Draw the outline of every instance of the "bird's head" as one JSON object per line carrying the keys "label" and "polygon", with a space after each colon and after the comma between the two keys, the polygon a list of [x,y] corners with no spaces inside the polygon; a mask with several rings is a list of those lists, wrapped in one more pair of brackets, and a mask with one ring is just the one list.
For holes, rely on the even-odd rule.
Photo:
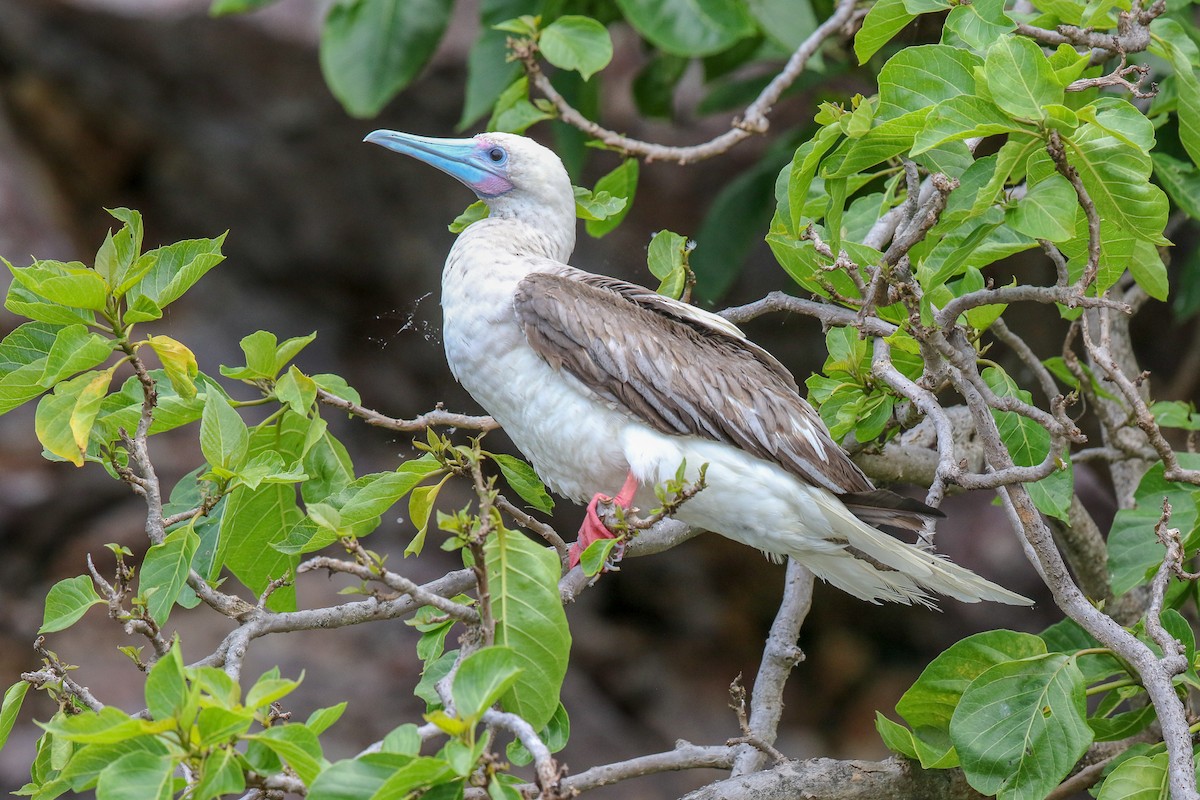
{"label": "bird's head", "polygon": [[545,217],[556,212],[567,213],[574,219],[574,195],[570,180],[561,161],[554,152],[527,137],[504,133],[484,133],[468,139],[446,139],[425,137],[385,129],[372,132],[364,140],[423,161],[458,179],[489,205],[493,215],[522,217],[528,215]]}

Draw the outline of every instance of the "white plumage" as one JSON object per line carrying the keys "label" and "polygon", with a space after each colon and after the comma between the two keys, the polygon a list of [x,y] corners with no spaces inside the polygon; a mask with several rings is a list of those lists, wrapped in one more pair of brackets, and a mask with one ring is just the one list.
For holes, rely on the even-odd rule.
{"label": "white plumage", "polygon": [[652,487],[673,478],[684,461],[691,481],[706,464],[706,488],[682,505],[676,518],[770,553],[795,557],[825,580],[864,600],[929,603],[929,591],[967,601],[1030,602],[959,566],[886,535],[855,515],[846,504],[874,521],[894,517],[899,525],[933,511],[904,505],[875,507],[881,496],[832,440],[785,370],[723,318],[624,283],[567,267],[575,242],[574,194],[564,167],[554,153],[524,137],[495,133],[464,140],[432,139],[379,130],[366,139],[425,161],[460,179],[488,203],[491,216],[468,227],[454,243],[443,272],[444,341],[449,365],[456,378],[504,429],[552,490],[581,503],[619,488],[630,473],[639,484],[634,503],[643,509],[656,505]]}

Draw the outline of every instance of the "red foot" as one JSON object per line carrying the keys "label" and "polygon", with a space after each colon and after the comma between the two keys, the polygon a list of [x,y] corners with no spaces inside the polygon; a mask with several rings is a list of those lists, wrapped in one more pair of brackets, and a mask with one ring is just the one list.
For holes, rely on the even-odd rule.
{"label": "red foot", "polygon": [[599,518],[596,508],[598,502],[612,502],[623,508],[628,509],[639,486],[636,477],[630,471],[621,489],[615,497],[597,494],[590,501],[576,541],[571,547],[569,553],[569,563],[572,568],[578,565],[583,551],[596,540],[614,538],[615,534]]}

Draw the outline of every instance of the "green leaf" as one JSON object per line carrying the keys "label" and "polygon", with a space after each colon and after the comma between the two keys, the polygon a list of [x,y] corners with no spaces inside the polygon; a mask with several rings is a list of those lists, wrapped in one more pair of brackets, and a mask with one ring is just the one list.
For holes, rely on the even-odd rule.
{"label": "green leaf", "polygon": [[904,0],[881,0],[870,7],[854,40],[854,50],[860,64],[864,64],[873,55],[914,19],[916,15],[908,12],[905,6]]}
{"label": "green leaf", "polygon": [[173,338],[165,336],[150,336],[146,341],[158,357],[170,382],[178,395],[183,398],[188,399],[196,396],[195,380],[198,374],[198,365],[195,357],[191,350]]}
{"label": "green leaf", "polygon": [[491,28],[492,24],[527,11],[534,12],[541,7],[542,3],[525,0],[494,0],[482,4],[481,13],[482,32],[467,56],[467,80],[463,110],[457,128],[462,130],[472,125],[493,107],[500,94],[521,75],[521,65],[516,62],[506,62],[508,34]]}
{"label": "green leaf", "polygon": [[1177,98],[1177,110],[1180,142],[1194,163],[1200,164],[1200,77],[1192,64],[1197,60],[1195,42],[1178,20],[1162,17],[1150,22],[1152,41],[1149,52],[1167,59],[1174,69]]}
{"label": "green leaf", "polygon": [[[410,785],[397,794],[388,794],[393,799],[412,795],[424,788],[443,781],[451,775],[449,768],[443,760],[431,758],[420,758],[389,752],[366,754],[357,758],[339,761],[323,771],[309,787],[308,800],[361,800],[365,798],[379,799],[385,784],[389,784],[387,792],[397,788],[394,782],[398,780]],[[419,770],[423,775],[416,775]]]}
{"label": "green leaf", "polygon": [[275,753],[295,771],[298,777],[307,785],[311,785],[326,765],[316,734],[300,723],[275,726],[246,738],[260,742]]}
{"label": "green leaf", "polygon": [[159,755],[144,751],[126,754],[112,763],[100,773],[96,793],[97,797],[106,800],[169,800],[173,795],[173,776],[176,764],[170,755]]}
{"label": "green leaf", "polygon": [[201,540],[190,524],[178,528],[167,535],[162,542],[151,547],[148,551],[139,574],[138,593],[147,598],[147,610],[158,625],[163,626],[166,622],[173,606],[186,583],[192,561]]}
{"label": "green leaf", "polygon": [[1047,57],[1036,43],[1024,37],[1004,36],[995,41],[987,52],[983,73],[992,100],[1002,109],[1020,119],[1040,120],[1046,117],[1044,106],[1052,104],[1062,104],[1064,92]]}
{"label": "green leaf", "polygon": [[1094,739],[1087,724],[1083,677],[1070,656],[1056,653],[998,664],[978,676],[965,691],[951,721],[950,733],[969,783],[980,792],[1009,800],[1040,800],[1068,775]]}
{"label": "green leaf", "polygon": [[613,54],[612,41],[604,25],[592,18],[575,15],[564,15],[543,29],[538,40],[538,48],[546,59],[553,65],[562,69],[578,71],[585,81],[609,64]]}
{"label": "green leaf", "polygon": [[1164,752],[1154,756],[1134,756],[1123,761],[1105,778],[1096,800],[1164,800],[1169,796],[1168,779],[1168,754]]}
{"label": "green leaf", "polygon": [[477,200],[469,206],[448,225],[449,232],[456,234],[460,233],[472,224],[489,216],[489,209],[486,203],[481,200]]}
{"label": "green leaf", "polygon": [[574,191],[577,217],[589,221],[596,221],[605,220],[618,214],[628,206],[627,198],[615,197],[603,190],[592,192],[582,187],[575,186]]}
{"label": "green leaf", "polygon": [[662,230],[653,235],[647,251],[647,262],[650,272],[662,282],[656,291],[660,294],[677,299],[681,296],[687,282],[687,263],[688,241],[685,237],[667,230]]}
{"label": "green leaf", "polygon": [[317,387],[313,380],[302,373],[293,365],[286,374],[277,381],[275,389],[277,398],[294,412],[301,415],[307,415],[316,401]]}
{"label": "green leaf", "polygon": [[209,391],[206,395],[203,412],[201,419],[200,442],[202,453],[210,465],[233,472],[246,461],[250,438],[250,434],[240,415],[219,392]]}
{"label": "green leaf", "polygon": [[912,731],[885,716],[880,712],[876,710],[876,729],[885,745],[890,750],[912,760],[918,760],[918,753],[914,741]]}
{"label": "green leaf", "polygon": [[311,713],[306,721],[305,726],[318,736],[338,721],[346,709],[348,702],[344,701],[336,705],[315,710]]}
{"label": "green leaf", "polygon": [[[161,309],[177,299],[210,270],[225,259],[220,251],[226,235],[222,235],[214,239],[184,240],[146,253],[138,260],[146,259],[152,261],[152,265],[130,290],[129,303],[136,308],[139,298],[144,297],[151,301],[154,308]],[[134,272],[139,270],[135,264]]]}
{"label": "green leaf", "polygon": [[667,53],[687,57],[705,56],[725,50],[739,40],[754,34],[756,26],[744,3],[737,0],[617,0],[617,4],[627,21],[647,40]]}
{"label": "green leaf", "polygon": [[924,127],[914,141],[912,149],[913,155],[921,154],[947,142],[973,137],[988,136],[1026,129],[992,102],[973,95],[959,95],[939,102],[926,117]]}
{"label": "green leaf", "polygon": [[455,674],[452,691],[456,711],[460,718],[471,721],[477,720],[513,686],[523,670],[517,655],[509,647],[491,646],[475,651],[461,662]]}
{"label": "green leaf", "polygon": [[532,467],[520,459],[504,454],[489,454],[499,467],[506,481],[525,502],[544,513],[551,513],[554,505],[543,484]]}
{"label": "green leaf", "polygon": [[1004,0],[973,0],[969,3],[959,3],[952,8],[944,24],[944,30],[954,34],[976,52],[985,52],[993,42],[1015,29],[1015,24],[1004,12]]}
{"label": "green leaf", "polygon": [[250,13],[278,2],[278,0],[212,0],[209,10],[209,14],[214,17],[232,14]]}
{"label": "green leaf", "polygon": [[36,297],[54,304],[92,311],[105,309],[108,295],[108,285],[96,271],[87,268],[77,262],[66,263],[49,260],[40,260],[23,269],[7,265],[14,278],[14,284],[22,286]]}
{"label": "green leaf", "polygon": [[598,575],[606,565],[612,551],[618,543],[617,538],[601,538],[589,544],[580,557],[579,563],[585,574],[590,577]]}
{"label": "green leaf", "polygon": [[[1196,486],[1165,481],[1163,464],[1159,461],[1143,475],[1135,492],[1135,508],[1118,510],[1108,537],[1108,569],[1114,594],[1122,594],[1146,580],[1162,561],[1165,552],[1153,530],[1160,517],[1164,496],[1173,506],[1171,525],[1181,530],[1186,550],[1191,551],[1200,543],[1196,538],[1197,521]],[[1200,454],[1178,453],[1180,464],[1186,469],[1200,468]]]}
{"label": "green leaf", "polygon": [[85,711],[72,716],[57,715],[48,723],[38,723],[55,738],[84,744],[93,743],[105,744],[118,742],[147,734],[159,733],[174,728],[174,720],[152,721],[133,718],[114,706],[106,706],[96,713]]}
{"label": "green leaf", "polygon": [[1029,237],[1057,242],[1064,241],[1075,236],[1075,229],[1077,198],[1075,191],[1068,180],[1060,175],[1054,174],[1031,186],[1026,193],[1006,216],[1006,221],[1012,228]]}
{"label": "green leaf", "polygon": [[927,768],[954,766],[957,762],[957,756],[951,753],[952,745],[946,736],[955,710],[968,686],[981,674],[995,665],[1045,653],[1046,645],[1037,636],[1005,630],[995,630],[972,635],[956,643],[934,659],[897,703],[896,710],[913,729],[913,745],[923,766]]}
{"label": "green leaf", "polygon": [[79,466],[83,465],[92,428],[111,381],[113,368],[108,370],[88,372],[56,385],[52,394],[46,396],[39,402],[35,416],[35,431],[39,440],[49,452]]}
{"label": "green leaf", "polygon": [[77,749],[58,777],[78,793],[95,787],[99,774],[110,765],[126,754],[136,752],[144,752],[156,755],[163,755],[167,753],[167,746],[154,735],[140,735],[133,738],[111,743],[96,743],[83,745]]}
{"label": "green leaf", "polygon": [[895,54],[882,68],[879,75],[879,103],[877,117],[883,121],[931,106],[953,97],[971,93],[975,84],[974,70],[983,63],[979,57],[963,49],[942,45],[924,45],[906,48]]}
{"label": "green leaf", "polygon": [[145,699],[152,719],[159,720],[182,716],[181,711],[189,702],[189,690],[185,678],[179,643],[177,639],[169,652],[154,664],[147,676],[145,688]]}
{"label": "green leaf", "polygon": [[280,678],[278,668],[276,667],[262,674],[246,694],[245,706],[256,710],[261,709],[289,694],[300,685],[300,681]]}
{"label": "green leaf", "polygon": [[612,198],[625,200],[620,210],[601,220],[585,220],[585,229],[590,236],[600,238],[618,226],[628,213],[634,201],[639,174],[639,161],[635,158],[626,158],[619,166],[599,179],[595,186],[595,193],[608,193]]}
{"label": "green leaf", "polygon": [[505,710],[518,714],[537,729],[547,724],[558,705],[558,696],[566,670],[571,638],[558,590],[560,563],[554,552],[515,532],[500,529],[485,544],[486,566],[496,622],[495,642],[513,650],[523,670],[516,682],[500,701]]}
{"label": "green leaf", "polygon": [[448,23],[453,4],[450,0],[345,0],[331,7],[325,21],[320,41],[320,60],[322,72],[331,91],[351,116],[362,118],[373,117],[400,91],[414,79],[436,50]]}
{"label": "green leaf", "polygon": [[13,727],[26,695],[31,685],[23,680],[19,680],[7,689],[0,704],[0,750],[4,747]]}
{"label": "green leaf", "polygon": [[1200,170],[1193,165],[1178,160],[1164,153],[1155,152],[1151,154],[1155,176],[1166,191],[1171,200],[1181,209],[1194,219],[1200,219]]}
{"label": "green leaf", "polygon": [[59,329],[55,335],[53,344],[46,356],[44,369],[40,381],[42,386],[49,388],[59,381],[84,370],[88,370],[100,364],[108,358],[115,346],[115,342],[109,338],[90,332],[80,323]]}
{"label": "green leaf", "polygon": [[534,105],[529,99],[528,78],[521,76],[501,92],[495,103],[492,115],[487,124],[487,131],[500,131],[520,134],[537,122],[553,118],[553,114]]}
{"label": "green leaf", "polygon": [[1166,301],[1169,291],[1168,272],[1157,247],[1153,244],[1144,240],[1139,240],[1134,243],[1134,249],[1128,265],[1129,271],[1137,283],[1152,297],[1161,301]]}
{"label": "green leaf", "polygon": [[1081,127],[1077,135],[1063,138],[1070,163],[1076,168],[1085,187],[1102,219],[1134,237],[1156,244],[1166,244],[1163,234],[1170,205],[1163,191],[1148,180],[1152,167],[1149,154],[1103,131],[1092,123]]}
{"label": "green leaf", "polygon": [[244,708],[230,709],[213,706],[201,708],[196,717],[196,726],[200,736],[198,744],[206,746],[228,742],[246,733],[254,721],[254,710]]}
{"label": "green leaf", "polygon": [[210,800],[231,795],[241,795],[245,788],[245,776],[236,752],[230,748],[220,748],[210,752],[201,765],[199,780],[191,796],[192,800]]}
{"label": "green leaf", "polygon": [[95,591],[91,578],[85,574],[74,578],[61,580],[52,587],[47,596],[45,603],[43,623],[37,632],[41,634],[50,633],[66,629],[78,621],[91,606],[105,603]]}
{"label": "green leaf", "polygon": [[[1016,466],[1032,466],[1042,463],[1050,452],[1051,440],[1049,432],[1038,423],[1015,412],[992,410],[1003,442]],[[1068,459],[1062,462],[1063,467],[1044,478],[1026,486],[1039,511],[1069,523],[1069,508],[1074,491],[1072,462]],[[1018,389],[1011,379],[998,368],[990,367],[983,371],[983,378],[998,396],[1015,396],[1027,402],[1032,399],[1029,393]]]}

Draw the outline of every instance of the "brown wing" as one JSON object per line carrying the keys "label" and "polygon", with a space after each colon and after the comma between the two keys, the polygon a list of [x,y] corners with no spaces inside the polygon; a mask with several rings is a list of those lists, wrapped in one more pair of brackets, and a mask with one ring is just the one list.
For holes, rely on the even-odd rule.
{"label": "brown wing", "polygon": [[515,294],[515,311],[530,344],[550,365],[567,371],[592,391],[663,433],[700,436],[732,445],[777,464],[809,484],[824,487],[837,494],[873,492],[874,486],[833,440],[812,407],[799,395],[795,380],[771,355],[743,338],[738,330],[723,319],[625,282],[568,269],[552,273],[533,273],[521,281]]}

